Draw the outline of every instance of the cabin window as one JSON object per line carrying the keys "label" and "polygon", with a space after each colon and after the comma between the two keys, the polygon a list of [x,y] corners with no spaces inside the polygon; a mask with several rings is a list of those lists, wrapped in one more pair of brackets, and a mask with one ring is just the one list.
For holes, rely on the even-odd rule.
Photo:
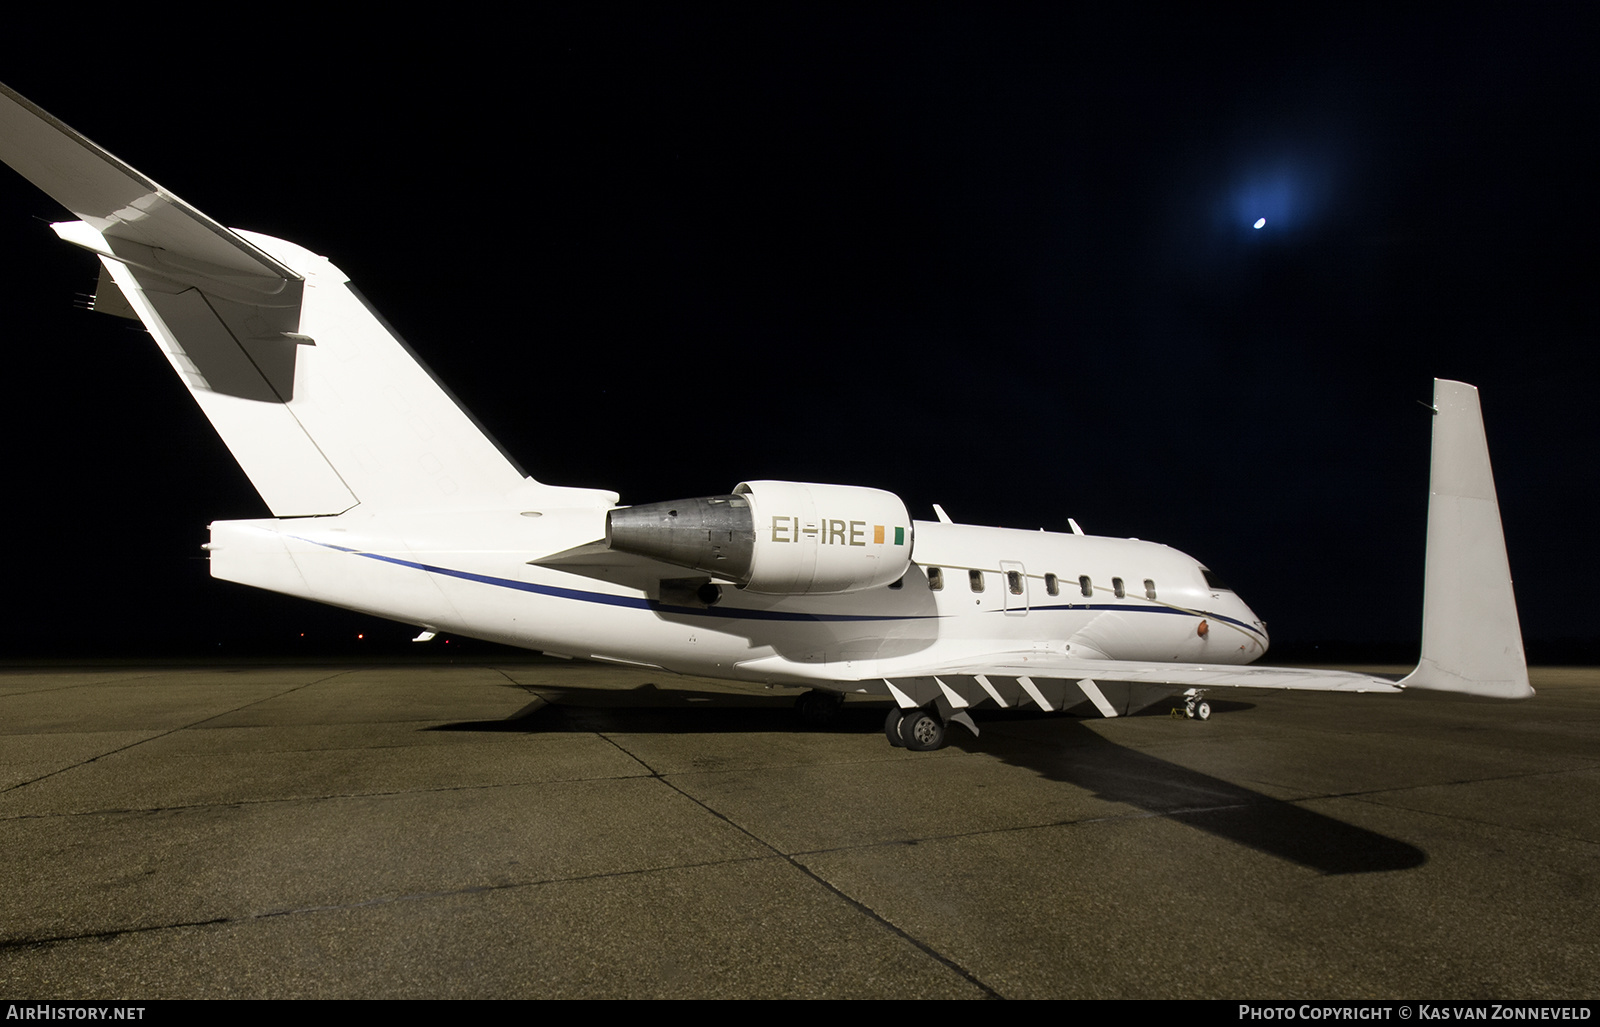
{"label": "cabin window", "polygon": [[927,577],[930,590],[935,591],[942,590],[944,586],[942,569],[938,567],[929,567],[927,570]]}
{"label": "cabin window", "polygon": [[1112,584],[1114,595],[1119,599],[1124,598],[1126,593],[1123,579],[1115,576],[1112,580]]}
{"label": "cabin window", "polygon": [[1014,595],[1021,595],[1023,592],[1022,576],[1020,571],[1007,571],[1007,580],[1010,593]]}
{"label": "cabin window", "polygon": [[984,591],[984,579],[982,570],[969,570],[969,582],[972,593],[980,593]]}
{"label": "cabin window", "polygon": [[1047,573],[1044,577],[1047,593],[1051,596],[1058,596],[1060,590],[1058,576],[1052,573]]}
{"label": "cabin window", "polygon": [[1157,597],[1156,586],[1153,579],[1144,579],[1144,585],[1146,598],[1154,601]]}
{"label": "cabin window", "polygon": [[1079,583],[1082,596],[1091,598],[1093,589],[1090,576],[1084,575],[1079,577]]}

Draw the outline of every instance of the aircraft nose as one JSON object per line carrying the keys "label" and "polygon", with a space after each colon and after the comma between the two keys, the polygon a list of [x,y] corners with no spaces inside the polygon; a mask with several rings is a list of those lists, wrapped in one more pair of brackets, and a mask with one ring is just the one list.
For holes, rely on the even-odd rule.
{"label": "aircraft nose", "polygon": [[1234,594],[1231,613],[1237,618],[1236,622],[1241,632],[1251,640],[1240,647],[1250,654],[1250,659],[1257,658],[1266,652],[1270,644],[1266,624],[1240,597]]}
{"label": "aircraft nose", "polygon": [[1260,618],[1246,605],[1245,610],[1245,623],[1251,626],[1259,636],[1258,643],[1260,647],[1260,652],[1264,654],[1268,649],[1270,645],[1266,622]]}

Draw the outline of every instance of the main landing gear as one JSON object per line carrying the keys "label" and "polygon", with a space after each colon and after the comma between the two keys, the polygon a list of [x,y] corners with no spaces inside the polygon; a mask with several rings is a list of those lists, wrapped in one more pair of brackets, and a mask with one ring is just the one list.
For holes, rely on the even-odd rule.
{"label": "main landing gear", "polygon": [[814,689],[801,694],[796,700],[795,707],[802,721],[807,727],[816,728],[827,727],[835,721],[841,712],[845,700],[842,694]]}
{"label": "main landing gear", "polygon": [[931,751],[943,748],[949,740],[949,729],[952,724],[959,724],[977,738],[980,729],[966,709],[951,709],[941,699],[932,704],[918,708],[891,708],[885,722],[885,735],[891,745],[917,751]]}
{"label": "main landing gear", "polygon": [[[907,709],[891,707],[885,721],[885,736],[891,745],[915,751],[935,751],[947,745],[949,725],[959,722],[976,736],[979,728],[966,711],[947,709],[942,702],[923,707]],[[844,695],[820,690],[811,690],[800,695],[795,702],[795,707],[803,723],[812,728],[826,727],[837,719],[844,705]]]}
{"label": "main landing gear", "polygon": [[1191,719],[1208,720],[1212,712],[1210,704],[1203,697],[1203,692],[1197,689],[1191,689],[1184,693],[1185,697],[1184,713],[1185,717]]}
{"label": "main landing gear", "polygon": [[915,751],[933,751],[943,747],[947,740],[947,724],[932,711],[924,708],[905,710],[895,707],[890,709],[885,722],[885,735],[891,745]]}

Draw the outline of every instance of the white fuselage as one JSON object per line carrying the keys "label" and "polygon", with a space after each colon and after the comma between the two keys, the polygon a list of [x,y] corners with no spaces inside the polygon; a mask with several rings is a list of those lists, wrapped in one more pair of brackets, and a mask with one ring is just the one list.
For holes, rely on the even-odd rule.
{"label": "white fuselage", "polygon": [[213,523],[211,550],[213,576],[442,631],[563,655],[658,667],[679,673],[769,682],[856,681],[924,663],[1034,649],[1093,659],[1245,664],[1267,651],[1265,626],[1232,590],[1209,586],[1198,562],[1169,547],[1145,541],[916,521],[912,565],[898,584],[838,595],[768,596],[725,586],[713,606],[661,587],[660,581],[639,578],[637,568],[574,561],[559,568],[534,562],[590,544],[602,536],[605,510],[597,506],[543,511],[342,516]]}
{"label": "white fuselage", "polygon": [[1195,560],[1165,546],[1138,541],[912,520],[901,498],[872,487],[767,480],[741,481],[729,494],[619,508],[616,493],[545,485],[525,475],[424,367],[332,261],[297,244],[221,225],[0,84],[0,158],[75,214],[53,230],[102,262],[94,309],[139,320],[275,516],[210,526],[213,576],[417,625],[543,651],[728,679],[883,693],[895,702],[884,728],[891,744],[937,749],[950,721],[976,729],[966,711],[981,702],[1122,716],[1183,688],[1191,714],[1205,718],[1204,688],[1249,687],[1392,692],[1411,687],[1508,698],[1531,696],[1477,390],[1468,384],[1436,379],[1421,660],[1403,681],[1319,668],[1240,668],[1266,652],[1265,625]]}

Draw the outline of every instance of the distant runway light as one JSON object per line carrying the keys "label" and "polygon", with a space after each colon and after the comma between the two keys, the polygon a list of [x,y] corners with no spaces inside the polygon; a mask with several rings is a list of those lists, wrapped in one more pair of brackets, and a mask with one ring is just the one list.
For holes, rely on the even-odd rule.
{"label": "distant runway light", "polygon": [[1254,223],[1253,227],[1258,230],[1265,226],[1266,220],[1263,216],[1256,221]]}

